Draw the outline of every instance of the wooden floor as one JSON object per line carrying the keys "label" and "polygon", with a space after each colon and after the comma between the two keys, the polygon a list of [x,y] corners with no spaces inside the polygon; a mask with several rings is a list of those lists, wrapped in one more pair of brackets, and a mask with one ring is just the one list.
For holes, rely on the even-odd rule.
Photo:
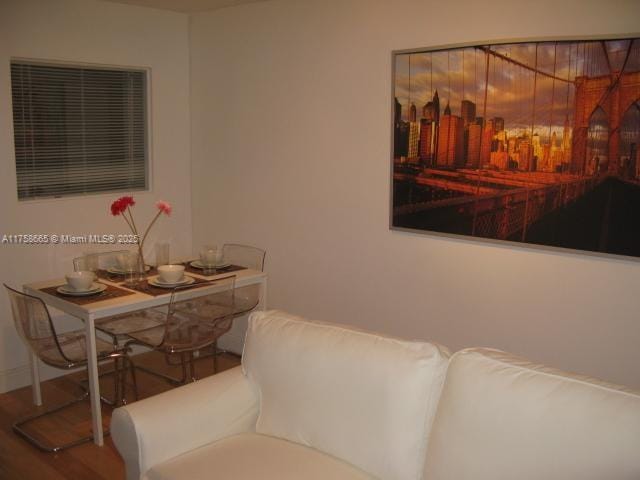
{"label": "wooden floor", "polygon": [[[27,387],[0,395],[0,480],[20,479],[55,480],[62,479],[81,480],[119,480],[125,478],[124,465],[109,436],[105,437],[105,445],[101,447],[88,443],[54,454],[41,452],[12,431],[11,425],[18,417],[39,411],[32,403],[31,387]],[[29,425],[29,430],[33,435],[54,441],[69,441],[71,434],[87,435],[91,428],[89,404],[87,400],[54,415],[55,419],[38,420]],[[86,374],[76,373],[42,383],[43,408],[68,401],[83,393],[77,385],[78,380],[86,378]],[[166,381],[137,369],[138,391],[141,399],[163,392],[172,388]],[[152,352],[133,357],[137,365],[145,365],[177,377],[181,376],[181,368],[167,365],[163,356]],[[201,378],[213,374],[213,361],[211,357],[198,360],[196,364],[197,376]],[[219,372],[240,364],[240,358],[234,355],[223,354],[218,356]],[[113,380],[111,375],[105,375],[101,380],[101,393],[110,396],[113,392]],[[103,416],[105,427],[109,425],[111,408],[103,404]],[[134,398],[129,394],[129,402]]]}

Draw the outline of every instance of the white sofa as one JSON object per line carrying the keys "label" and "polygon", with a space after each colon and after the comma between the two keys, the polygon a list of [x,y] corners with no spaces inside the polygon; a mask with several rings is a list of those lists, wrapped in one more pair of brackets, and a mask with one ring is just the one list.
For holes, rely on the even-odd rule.
{"label": "white sofa", "polygon": [[249,320],[242,366],[113,411],[111,429],[113,439],[126,464],[127,478],[153,480],[250,479],[283,480],[347,479],[430,480],[636,480],[640,479],[640,393],[532,364],[502,352],[483,349],[465,349],[450,357],[447,349],[434,343],[406,341],[344,327],[305,320],[277,311],[253,313]]}

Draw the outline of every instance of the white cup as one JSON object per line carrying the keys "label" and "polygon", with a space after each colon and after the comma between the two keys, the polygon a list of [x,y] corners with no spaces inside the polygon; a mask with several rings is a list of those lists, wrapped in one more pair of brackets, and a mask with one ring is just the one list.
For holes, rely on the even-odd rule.
{"label": "white cup", "polygon": [[78,291],[85,291],[89,289],[93,283],[95,279],[95,274],[90,271],[78,271],[70,273],[65,276],[67,283],[73,290]]}
{"label": "white cup", "polygon": [[157,268],[159,275],[159,277],[162,282],[171,284],[173,283],[177,283],[183,279],[185,267],[182,265],[162,265]]}

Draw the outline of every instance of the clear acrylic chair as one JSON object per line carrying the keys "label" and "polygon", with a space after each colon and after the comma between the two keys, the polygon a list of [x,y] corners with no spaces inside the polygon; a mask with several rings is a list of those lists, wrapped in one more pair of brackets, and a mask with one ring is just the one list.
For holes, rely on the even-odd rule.
{"label": "clear acrylic chair", "polygon": [[[46,306],[42,300],[13,289],[5,284],[10,300],[16,330],[29,349],[45,364],[61,369],[70,369],[87,365],[87,354],[84,329],[58,334]],[[135,397],[137,400],[137,392],[134,369],[125,348],[115,348],[113,344],[96,338],[97,357],[99,362],[113,359],[115,366],[114,387],[116,400],[120,403],[125,403],[125,376],[124,367],[128,364],[131,371]],[[42,442],[29,433],[25,427],[31,421],[60,411],[87,398],[89,392],[84,388],[84,394],[69,402],[50,408],[43,412],[27,416],[13,423],[13,430],[39,449],[50,452],[55,452],[93,440],[93,436],[89,435],[61,445],[56,445]]]}
{"label": "clear acrylic chair", "polygon": [[[222,248],[223,254],[223,262],[259,271],[264,271],[264,266],[266,255],[266,251],[257,247],[246,245],[230,243],[225,243]],[[260,286],[255,284],[241,287],[236,289],[236,311],[234,315],[236,317],[242,316],[255,308],[259,304]],[[228,353],[226,350],[218,348],[217,341],[212,345],[211,352],[200,354],[200,358],[214,356],[214,364],[217,364],[217,355]]]}
{"label": "clear acrylic chair", "polygon": [[[96,272],[100,271],[107,275],[107,279],[115,281],[120,281],[125,278],[121,273],[120,265],[124,261],[123,256],[127,256],[133,253],[129,250],[114,250],[116,251],[99,252],[87,254],[73,259],[74,271],[87,270]],[[126,340],[127,333],[152,327],[158,324],[152,317],[141,315],[131,316],[123,315],[115,319],[112,317],[103,318],[95,321],[95,328],[111,337],[115,346]]]}
{"label": "clear acrylic chair", "polygon": [[253,270],[262,271],[264,270],[264,266],[266,251],[256,247],[245,245],[228,243],[223,245],[223,262],[245,267]]}
{"label": "clear acrylic chair", "polygon": [[96,272],[100,270],[107,272],[117,270],[119,265],[118,258],[124,255],[128,255],[131,251],[127,250],[116,250],[113,251],[90,253],[73,259],[74,271],[92,271]]}
{"label": "clear acrylic chair", "polygon": [[[129,340],[124,344],[128,347],[135,344],[150,348],[169,356],[180,356],[182,368],[182,378],[178,379],[141,366],[136,368],[161,377],[175,385],[196,380],[194,360],[194,352],[211,345],[232,327],[235,309],[235,275],[230,275],[200,284],[196,289],[191,286],[181,286],[173,288],[169,305],[163,308],[147,309],[133,314],[144,316],[146,321],[150,319],[158,323],[153,327],[128,333]],[[212,288],[211,293],[203,295],[198,291],[204,288]],[[217,371],[217,364],[214,364],[214,371]]]}

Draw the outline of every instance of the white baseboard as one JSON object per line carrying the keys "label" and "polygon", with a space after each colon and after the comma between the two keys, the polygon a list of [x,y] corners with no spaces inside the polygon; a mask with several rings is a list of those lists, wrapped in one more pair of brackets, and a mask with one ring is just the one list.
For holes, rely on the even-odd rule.
{"label": "white baseboard", "polygon": [[[30,365],[29,364],[5,370],[0,372],[0,393],[4,393],[31,385]],[[48,380],[68,373],[70,372],[54,368],[41,364],[39,368],[40,372],[41,381]]]}
{"label": "white baseboard", "polygon": [[16,389],[21,388],[30,384],[30,372],[29,365],[24,365],[22,366],[2,371],[0,371],[0,393],[4,393]]}

